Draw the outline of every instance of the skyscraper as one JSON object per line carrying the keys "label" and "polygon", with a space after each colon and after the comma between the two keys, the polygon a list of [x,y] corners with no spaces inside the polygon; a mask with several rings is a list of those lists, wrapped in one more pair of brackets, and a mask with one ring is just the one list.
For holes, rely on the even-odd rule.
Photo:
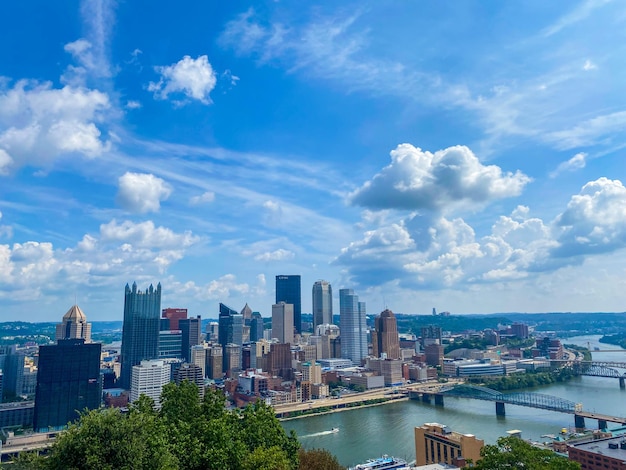
{"label": "skyscraper", "polygon": [[341,345],[341,357],[345,359],[350,359],[354,363],[359,365],[362,359],[366,357],[368,352],[365,302],[358,302],[358,297],[352,289],[340,289],[339,293],[340,305],[340,323]]}
{"label": "skyscraper", "polygon": [[63,429],[70,422],[79,417],[79,412],[85,409],[96,409],[100,406],[102,391],[102,382],[100,370],[101,343],[87,343],[82,339],[60,339],[56,345],[44,345],[39,347],[39,354],[33,429],[37,432],[44,432]]}
{"label": "skyscraper", "polygon": [[196,345],[200,344],[201,340],[201,317],[197,316],[196,318],[190,318],[180,319],[178,323],[182,335],[181,348],[182,356],[185,362],[191,362],[191,348]]}
{"label": "skyscraper", "polygon": [[330,283],[323,280],[319,280],[314,283],[312,290],[312,307],[314,330],[316,333],[318,325],[334,323],[333,322],[332,288]]}
{"label": "skyscraper", "polygon": [[65,339],[76,339],[80,338],[84,339],[87,343],[91,342],[91,324],[88,323],[85,315],[78,305],[73,305],[63,317],[62,323],[56,325],[56,340]]}
{"label": "skyscraper", "polygon": [[263,339],[263,332],[264,328],[263,319],[259,312],[252,312],[252,317],[250,321],[250,341],[253,342]]}
{"label": "skyscraper", "polygon": [[283,302],[294,305],[294,324],[296,333],[300,334],[302,332],[301,315],[301,275],[276,275],[276,304],[282,301]]}
{"label": "skyscraper", "polygon": [[221,303],[219,305],[219,324],[218,339],[223,351],[223,372],[227,372],[232,365],[238,363],[241,369],[241,351],[237,355],[234,350],[236,345],[240,350],[243,343],[243,315]]}
{"label": "skyscraper", "polygon": [[391,310],[385,309],[380,315],[375,318],[375,329],[372,335],[373,353],[374,357],[381,357],[382,354],[385,354],[387,359],[400,359],[399,337],[397,327],[397,319]]}
{"label": "skyscraper", "polygon": [[137,284],[133,283],[132,290],[127,284],[125,288],[124,316],[122,337],[120,387],[130,390],[132,370],[133,366],[140,364],[142,360],[158,359],[159,321],[161,294],[161,286],[160,282],[155,290],[151,284],[145,292],[137,289]]}
{"label": "skyscraper", "polygon": [[136,402],[142,394],[147,396],[153,399],[156,407],[160,409],[160,399],[163,386],[170,382],[171,374],[171,365],[162,360],[142,360],[140,363],[132,367],[132,378],[130,392],[130,402]]}
{"label": "skyscraper", "polygon": [[277,338],[280,343],[286,343],[293,344],[294,340],[294,310],[293,305],[284,302],[280,302],[272,306],[272,337]]}

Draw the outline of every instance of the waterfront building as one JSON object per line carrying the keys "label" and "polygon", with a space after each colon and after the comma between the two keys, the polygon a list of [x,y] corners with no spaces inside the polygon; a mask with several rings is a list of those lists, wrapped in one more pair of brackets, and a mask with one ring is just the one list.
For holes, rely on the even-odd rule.
{"label": "waterfront building", "polygon": [[156,407],[160,409],[160,398],[163,386],[170,382],[172,370],[171,365],[163,360],[143,360],[137,365],[133,366],[130,393],[130,402],[136,402],[142,394],[147,396],[153,399]]}
{"label": "waterfront building", "polygon": [[438,463],[445,463],[451,465],[465,466],[463,462],[470,459],[476,463],[481,458],[480,451],[484,445],[484,441],[476,438],[473,434],[463,434],[452,431],[444,425],[437,423],[426,423],[414,429],[415,439],[416,466]]}
{"label": "waterfront building", "polygon": [[439,366],[443,366],[444,348],[441,344],[432,343],[424,347],[424,352],[426,359],[426,363],[431,366],[435,367]]}
{"label": "waterfront building", "polygon": [[84,339],[87,343],[91,342],[91,323],[88,323],[85,315],[78,305],[73,305],[63,317],[62,322],[56,325],[56,331],[55,340],[57,341],[63,339]]}
{"label": "waterfront building", "polygon": [[319,280],[314,283],[312,290],[312,308],[314,332],[316,332],[319,325],[328,324],[332,324],[333,318],[332,287],[330,283],[323,280]]}
{"label": "waterfront building", "polygon": [[567,446],[569,460],[580,463],[582,470],[626,470],[626,438],[623,436],[610,438],[598,439],[579,443],[575,443]]}
{"label": "waterfront building", "polygon": [[299,334],[302,332],[301,311],[301,275],[276,275],[276,289],[275,304],[282,302],[293,305],[293,315],[295,332]]}
{"label": "waterfront building", "polygon": [[179,319],[179,326],[181,333],[181,344],[182,358],[187,362],[191,362],[191,349],[192,347],[201,343],[201,317],[199,316],[192,318]]}
{"label": "waterfront building", "polygon": [[351,367],[354,365],[351,360],[347,359],[337,358],[324,358],[322,359],[318,359],[317,362],[320,363],[323,368],[332,370],[337,369],[342,369]]}
{"label": "waterfront building", "polygon": [[158,355],[158,359],[173,358],[179,359],[182,358],[182,334],[180,330],[159,330]]}
{"label": "waterfront building", "polygon": [[154,289],[152,285],[145,291],[138,290],[135,282],[130,289],[127,283],[125,290],[124,313],[121,354],[121,372],[119,384],[121,388],[130,389],[131,383],[132,368],[143,360],[158,359],[158,345],[160,325],[159,319],[161,298],[161,283]]}
{"label": "waterfront building", "polygon": [[86,343],[84,338],[59,340],[56,345],[41,345],[39,351],[38,368],[33,426],[36,432],[44,432],[63,429],[68,423],[77,419],[80,412],[86,409],[96,409],[100,407],[102,392],[102,380],[100,370],[101,343]]}
{"label": "waterfront building", "polygon": [[162,310],[162,314],[161,318],[165,320],[163,330],[179,330],[179,320],[187,318],[188,313],[187,309],[181,308],[166,308]]}
{"label": "waterfront building", "polygon": [[285,343],[294,344],[294,305],[283,302],[279,302],[272,306],[272,337],[278,339],[278,343]]}
{"label": "waterfront building", "polygon": [[384,378],[385,386],[394,386],[404,384],[402,366],[403,362],[399,359],[391,359],[373,358],[369,357],[366,361],[366,367]]}
{"label": "waterfront building", "polygon": [[363,358],[368,355],[366,316],[365,302],[358,302],[358,297],[352,289],[340,289],[339,293],[340,303],[340,320],[341,342],[341,357],[350,360],[355,364],[360,365]]}
{"label": "waterfront building", "polygon": [[385,309],[380,315],[376,317],[374,322],[375,328],[372,333],[373,357],[380,357],[384,354],[387,359],[400,359],[400,353],[399,338],[397,326],[397,321],[395,316],[391,310]]}

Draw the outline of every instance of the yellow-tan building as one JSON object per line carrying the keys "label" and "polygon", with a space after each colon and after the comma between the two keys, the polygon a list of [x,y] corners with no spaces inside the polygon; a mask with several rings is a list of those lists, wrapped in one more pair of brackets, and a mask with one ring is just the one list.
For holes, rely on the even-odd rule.
{"label": "yellow-tan building", "polygon": [[480,451],[484,445],[484,441],[476,438],[473,434],[463,434],[449,430],[446,426],[438,423],[426,423],[423,425],[415,428],[415,436],[416,466],[439,463],[444,463],[450,465],[456,465],[470,459],[474,462],[480,460]]}

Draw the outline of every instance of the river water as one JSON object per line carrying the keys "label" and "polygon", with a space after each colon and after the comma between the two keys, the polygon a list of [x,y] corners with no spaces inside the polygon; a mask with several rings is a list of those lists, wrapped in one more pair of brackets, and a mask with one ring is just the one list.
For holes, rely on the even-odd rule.
{"label": "river water", "polygon": [[[402,457],[410,461],[415,458],[413,428],[427,422],[436,422],[445,424],[455,431],[473,434],[487,443],[493,443],[507,431],[515,429],[522,430],[522,438],[545,442],[544,434],[557,434],[563,428],[574,428],[574,415],[510,405],[506,405],[506,417],[495,416],[495,403],[468,399],[446,397],[444,408],[416,401],[408,401],[291,420],[282,423],[286,430],[295,430],[304,448],[324,448],[336,455],[342,465],[349,466],[385,454]],[[566,383],[554,384],[525,390],[555,396],[583,404],[583,410],[626,417],[626,390],[620,389],[617,379],[593,377],[578,377]],[[593,352],[593,359],[626,362],[626,351],[618,347],[599,343],[599,334],[565,339],[563,343],[602,349],[620,350],[622,352]],[[597,427],[597,421],[587,420],[586,425],[591,428]],[[334,427],[339,428],[339,433],[328,433]]]}

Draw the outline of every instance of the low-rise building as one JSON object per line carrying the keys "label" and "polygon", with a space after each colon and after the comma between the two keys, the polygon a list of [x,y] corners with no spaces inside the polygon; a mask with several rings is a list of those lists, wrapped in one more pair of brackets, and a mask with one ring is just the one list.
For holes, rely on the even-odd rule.
{"label": "low-rise building", "polygon": [[415,439],[416,465],[424,465],[438,463],[445,463],[451,465],[456,465],[469,459],[475,462],[481,459],[480,452],[485,442],[471,434],[463,434],[449,430],[447,426],[437,423],[426,423],[423,425],[415,428]]}

